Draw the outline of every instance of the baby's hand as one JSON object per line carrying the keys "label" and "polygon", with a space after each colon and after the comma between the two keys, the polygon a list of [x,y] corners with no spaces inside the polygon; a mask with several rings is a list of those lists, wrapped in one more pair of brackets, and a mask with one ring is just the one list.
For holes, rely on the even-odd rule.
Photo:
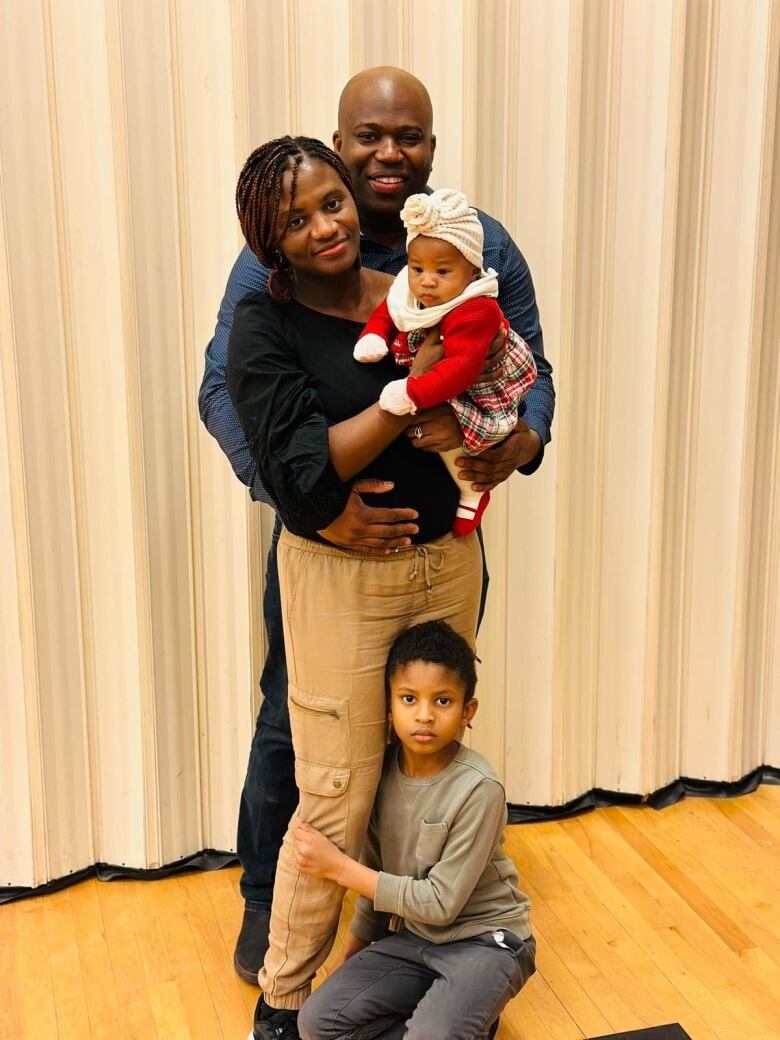
{"label": "baby's hand", "polygon": [[343,854],[330,840],[309,824],[299,819],[295,819],[293,827],[293,831],[296,865],[301,872],[312,876],[327,878],[331,876],[336,865]]}
{"label": "baby's hand", "polygon": [[369,333],[359,339],[353,351],[353,357],[358,361],[364,363],[375,363],[383,359],[388,354],[388,347],[384,340],[378,335],[374,333]]}

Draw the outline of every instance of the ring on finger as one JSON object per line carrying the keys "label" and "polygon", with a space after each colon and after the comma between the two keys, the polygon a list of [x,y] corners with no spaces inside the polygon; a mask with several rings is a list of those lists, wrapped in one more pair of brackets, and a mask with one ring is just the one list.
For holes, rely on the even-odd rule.
{"label": "ring on finger", "polygon": [[416,425],[414,429],[414,438],[420,440],[423,436],[423,430],[420,425]]}

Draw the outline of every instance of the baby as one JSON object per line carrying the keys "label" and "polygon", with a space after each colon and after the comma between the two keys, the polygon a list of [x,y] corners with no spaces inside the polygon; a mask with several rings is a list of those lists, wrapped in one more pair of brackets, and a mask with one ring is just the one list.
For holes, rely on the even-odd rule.
{"label": "baby", "polygon": [[384,302],[374,311],[355,346],[354,357],[360,362],[377,362],[387,355],[389,343],[397,363],[409,367],[427,329],[440,323],[445,357],[424,375],[391,381],[380,394],[380,407],[395,414],[411,414],[449,401],[464,432],[463,446],[440,454],[461,492],[452,533],[461,537],[476,529],[489,500],[489,492],[476,493],[459,480],[455,459],[463,454],[476,455],[505,438],[516,426],[520,401],[537,376],[532,353],[525,342],[510,331],[507,346],[492,369],[483,371],[491,344],[505,320],[497,301],[498,287],[496,272],[482,268],[483,230],[477,214],[463,194],[451,189],[439,189],[430,194],[411,195],[400,213],[407,232],[408,265],[396,277]]}

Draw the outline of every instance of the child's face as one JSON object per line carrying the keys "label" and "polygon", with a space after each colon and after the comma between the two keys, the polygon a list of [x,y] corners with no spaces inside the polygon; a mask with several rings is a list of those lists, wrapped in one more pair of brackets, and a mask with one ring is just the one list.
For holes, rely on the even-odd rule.
{"label": "child's face", "polygon": [[410,290],[417,301],[426,307],[447,303],[461,294],[472,280],[479,275],[478,269],[453,245],[440,239],[418,235],[412,242],[408,251],[408,273]]}
{"label": "child's face", "polygon": [[441,665],[422,661],[414,661],[398,669],[390,682],[390,716],[394,730],[407,752],[416,757],[434,758],[461,736],[463,729],[476,713],[477,703],[475,697],[464,705],[465,687],[458,675]]}

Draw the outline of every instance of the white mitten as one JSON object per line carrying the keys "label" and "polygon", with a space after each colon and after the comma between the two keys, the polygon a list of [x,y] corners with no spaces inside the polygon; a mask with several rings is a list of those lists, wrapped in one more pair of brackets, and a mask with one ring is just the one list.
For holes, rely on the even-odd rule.
{"label": "white mitten", "polygon": [[396,415],[415,414],[417,409],[413,402],[408,395],[406,389],[407,379],[399,379],[388,383],[382,391],[379,401],[380,407]]}
{"label": "white mitten", "polygon": [[353,357],[358,361],[364,363],[374,363],[383,359],[388,354],[388,347],[382,337],[374,333],[368,333],[359,339],[353,351]]}

